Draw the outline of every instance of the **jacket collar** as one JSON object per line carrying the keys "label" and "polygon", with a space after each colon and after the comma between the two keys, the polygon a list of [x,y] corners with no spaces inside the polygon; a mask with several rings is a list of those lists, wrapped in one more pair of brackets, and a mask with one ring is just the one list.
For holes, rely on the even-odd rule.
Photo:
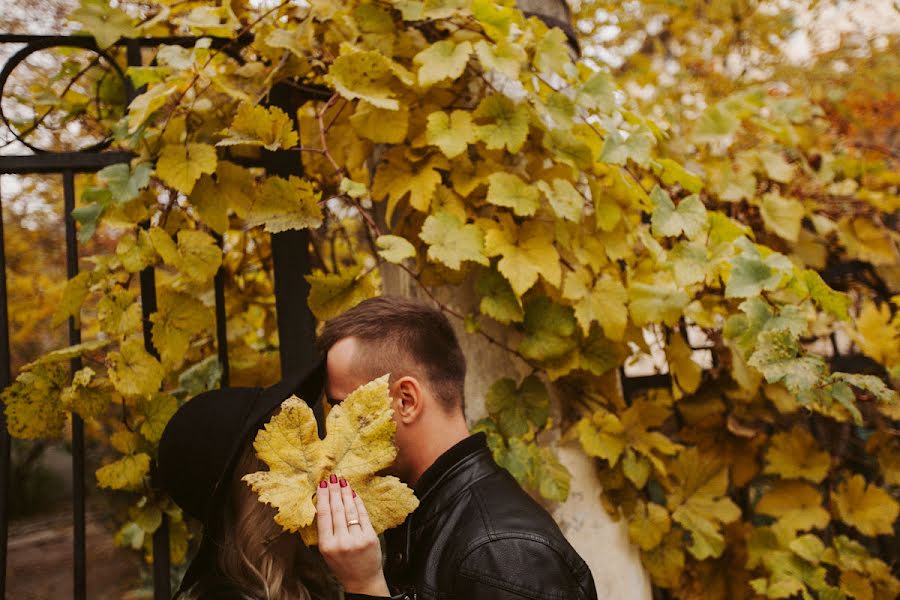
{"label": "jacket collar", "polygon": [[487,450],[486,435],[482,432],[478,432],[462,440],[443,453],[421,476],[414,487],[414,491],[420,502],[424,500],[456,471],[456,467],[466,459],[482,450]]}

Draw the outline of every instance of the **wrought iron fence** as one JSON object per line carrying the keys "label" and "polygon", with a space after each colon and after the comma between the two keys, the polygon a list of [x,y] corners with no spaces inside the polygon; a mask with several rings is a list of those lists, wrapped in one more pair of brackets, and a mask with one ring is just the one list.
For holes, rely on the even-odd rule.
{"label": "wrought iron fence", "polygon": [[[304,231],[288,231],[271,236],[280,361],[282,374],[300,368],[312,360],[315,319],[307,307],[308,284],[302,276],[309,272],[309,234]],[[0,175],[58,174],[62,177],[67,278],[78,275],[78,244],[72,211],[75,207],[75,174],[96,172],[106,166],[129,161],[133,156],[128,152],[109,150],[111,136],[74,151],[56,152],[41,147],[17,130],[0,103],[0,119],[10,132],[31,153],[18,155],[0,155]],[[142,66],[142,49],[164,45],[195,46],[197,37],[159,37],[122,40],[107,52],[98,48],[93,38],[81,36],[41,36],[0,34],[0,44],[24,44],[6,62],[0,72],[0,101],[13,71],[35,52],[57,48],[78,49],[95,53],[121,81],[125,90],[123,111],[138,92],[124,72],[126,67]],[[85,448],[83,419],[73,412],[72,431],[73,591],[76,600],[86,599],[87,564],[85,530]],[[6,597],[11,445],[4,412],[0,406],[0,597]],[[2,214],[0,214],[0,390],[11,384],[10,343]],[[171,596],[168,526],[165,518],[153,538],[153,579],[155,600],[168,600]],[[220,268],[214,279],[215,318],[218,358],[222,368],[221,385],[226,386],[229,380],[224,267]],[[281,85],[274,88],[267,102],[295,115],[298,106],[307,100],[328,98],[331,92],[314,86],[291,87]],[[269,173],[285,176],[303,174],[299,153],[288,151],[265,152],[256,161],[242,161],[245,166],[263,167]],[[151,341],[149,317],[156,310],[155,271],[151,266],[141,271],[139,279],[142,308],[144,345],[152,355],[159,357]],[[239,59],[238,49],[246,39],[212,39],[212,45]],[[81,343],[79,325],[70,317],[68,325],[69,343]],[[80,357],[71,361],[72,372],[82,369]],[[121,54],[124,48],[125,68],[113,53]]]}

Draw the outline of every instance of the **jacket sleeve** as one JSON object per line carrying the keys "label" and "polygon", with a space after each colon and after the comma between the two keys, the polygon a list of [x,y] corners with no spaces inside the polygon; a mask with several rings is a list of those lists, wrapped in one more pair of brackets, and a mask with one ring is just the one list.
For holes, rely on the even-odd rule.
{"label": "jacket sleeve", "polygon": [[561,554],[540,538],[519,536],[492,540],[479,544],[465,555],[459,564],[454,587],[455,595],[466,600],[596,600],[596,593],[590,572],[584,563],[570,564]]}

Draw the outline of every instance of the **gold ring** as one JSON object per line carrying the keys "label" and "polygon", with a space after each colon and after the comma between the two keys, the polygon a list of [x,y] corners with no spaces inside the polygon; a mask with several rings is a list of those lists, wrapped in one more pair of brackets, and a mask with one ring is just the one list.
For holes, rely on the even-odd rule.
{"label": "gold ring", "polygon": [[355,525],[360,525],[360,521],[357,519],[351,519],[353,520],[349,520],[347,523],[348,526]]}

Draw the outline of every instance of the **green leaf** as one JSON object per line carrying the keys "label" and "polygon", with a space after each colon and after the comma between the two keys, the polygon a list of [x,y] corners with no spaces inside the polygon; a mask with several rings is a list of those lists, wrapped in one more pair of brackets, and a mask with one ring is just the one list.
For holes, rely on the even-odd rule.
{"label": "green leaf", "polygon": [[540,447],[536,468],[536,478],[538,482],[538,490],[542,497],[548,500],[558,502],[565,502],[569,495],[571,484],[571,474],[565,466],[561,464],[554,452],[549,447]]}
{"label": "green leaf", "polygon": [[651,222],[654,235],[661,236],[677,236],[683,233],[690,239],[694,238],[705,229],[707,221],[706,209],[698,195],[692,195],[680,201],[677,208],[666,192],[656,185],[650,195],[654,207],[652,213]]}
{"label": "green leaf", "polygon": [[793,266],[787,258],[777,253],[772,253],[764,259],[754,244],[745,238],[740,238],[734,243],[742,252],[731,260],[732,267],[726,287],[725,297],[750,297],[758,295],[764,290],[774,290],[778,288],[785,273],[793,272]]}
{"label": "green leaf", "polygon": [[455,215],[446,211],[440,211],[426,218],[419,237],[429,245],[427,253],[429,260],[441,263],[454,270],[459,270],[463,261],[470,261],[487,266],[489,262],[484,253],[484,236],[480,228],[473,224],[466,224]]}
{"label": "green leaf", "polygon": [[650,159],[650,153],[654,143],[654,138],[652,132],[644,126],[630,133],[626,136],[614,129],[609,131],[604,141],[601,152],[600,161],[610,164],[624,165],[630,160],[641,166],[645,165]]}
{"label": "green leaf", "polygon": [[663,323],[671,326],[676,324],[681,317],[684,309],[688,305],[690,298],[684,290],[672,284],[663,284],[653,285],[640,282],[633,282],[628,286],[629,308],[634,324],[640,327],[652,323]]}
{"label": "green leaf", "polygon": [[833,290],[825,283],[819,274],[815,271],[807,269],[802,272],[801,278],[806,285],[809,291],[810,297],[820,308],[838,319],[846,321],[850,319],[849,311],[852,301],[847,294]]}
{"label": "green leaf", "polygon": [[486,315],[503,324],[522,321],[524,314],[522,306],[512,289],[509,282],[494,269],[482,269],[475,284],[476,293],[481,297],[479,309],[482,314]]}
{"label": "green leaf", "polygon": [[617,105],[615,97],[615,93],[616,89],[611,76],[607,71],[598,71],[589,76],[578,88],[578,103],[590,109],[595,109],[607,113],[614,111]]}
{"label": "green leaf", "polygon": [[78,235],[79,242],[85,243],[91,239],[96,231],[100,218],[111,202],[111,195],[107,190],[107,196],[104,200],[73,209],[71,213],[73,219],[80,225]]}
{"label": "green leaf", "polygon": [[620,367],[626,358],[627,352],[621,343],[614,342],[606,337],[598,327],[594,327],[580,347],[580,368],[599,376],[614,368]]}
{"label": "green leaf", "polygon": [[474,48],[478,58],[485,70],[490,71],[497,71],[513,80],[518,78],[522,65],[527,61],[526,51],[518,44],[502,40],[495,43],[490,43],[485,40],[480,40],[475,43]]}
{"label": "green leaf", "polygon": [[97,177],[106,183],[112,198],[117,203],[124,204],[136,198],[141,190],[148,185],[153,167],[149,162],[137,164],[132,172],[129,163],[122,163],[108,166],[97,172]]}
{"label": "green leaf", "polygon": [[820,357],[810,356],[799,356],[799,347],[796,335],[788,329],[776,329],[761,332],[758,337],[756,351],[749,357],[748,364],[761,372],[769,383],[782,382],[793,393],[811,390],[826,373],[825,363]]}
{"label": "green leaf", "polygon": [[547,388],[538,377],[532,375],[527,377],[517,386],[513,379],[505,378],[496,381],[488,391],[485,400],[487,411],[505,437],[521,437],[530,431],[532,427],[540,429],[546,425],[550,415],[550,397]]}
{"label": "green leaf", "polygon": [[525,335],[518,349],[526,358],[538,361],[547,361],[561,357],[577,347],[577,340],[575,336],[577,326],[573,311],[570,307],[557,304],[545,296],[537,296],[525,303],[525,310],[523,327]]}

